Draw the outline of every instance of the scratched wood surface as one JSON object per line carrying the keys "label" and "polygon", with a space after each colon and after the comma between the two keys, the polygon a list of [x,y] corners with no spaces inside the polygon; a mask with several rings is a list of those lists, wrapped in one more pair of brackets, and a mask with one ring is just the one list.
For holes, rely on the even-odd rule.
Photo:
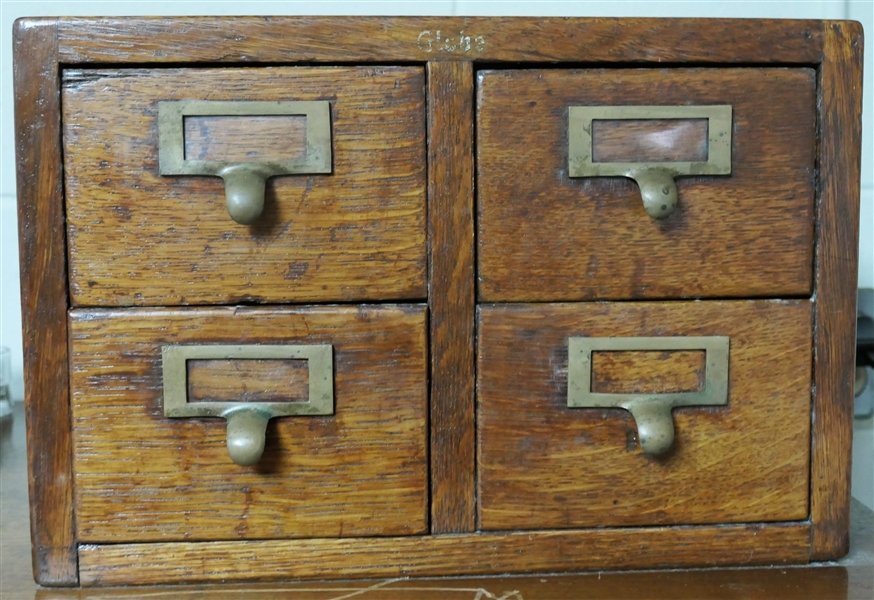
{"label": "scratched wood surface", "polygon": [[244,359],[222,360],[187,360],[187,402],[210,401],[263,402],[304,402],[308,401],[309,385],[309,369],[307,360],[260,360]]}
{"label": "scratched wood surface", "polygon": [[[377,68],[300,68],[65,71],[63,90],[65,166],[71,292],[74,305],[138,305],[420,299],[427,297],[426,261],[425,134],[424,69],[381,67]],[[181,100],[326,100],[331,102],[333,173],[270,178],[264,212],[252,227],[235,223],[227,214],[223,182],[219,177],[161,176],[158,169],[157,102]]]}
{"label": "scratched wood surface", "polygon": [[[801,520],[808,516],[809,478],[811,310],[810,301],[693,302],[482,306],[478,312],[477,417],[479,527],[484,530],[497,530]],[[675,442],[668,455],[649,459],[639,450],[635,420],[624,410],[567,408],[568,337],[705,336],[730,336],[728,406],[675,408]]]}
{"label": "scratched wood surface", "polygon": [[253,162],[285,161],[305,158],[307,150],[306,129],[307,117],[275,115],[241,116],[192,116],[183,118],[184,130],[184,157],[189,160]]}
{"label": "scratched wood surface", "polygon": [[706,373],[705,363],[706,351],[666,351],[662,352],[634,351],[623,352],[603,351],[596,351],[592,353],[591,380],[591,391],[601,393],[663,393],[697,391],[704,389]]}
{"label": "scratched wood surface", "polygon": [[223,17],[131,18],[93,18],[71,17],[60,19],[60,56],[64,63],[161,62],[165,63],[228,62],[380,62],[452,59],[505,62],[536,61],[548,62],[669,63],[693,62],[722,64],[731,63],[812,64],[821,61],[823,44],[823,22],[808,20],[600,18],[589,19],[541,18],[411,17],[234,17],[232,28]]}
{"label": "scratched wood surface", "polygon": [[[16,23],[16,133],[19,156],[20,220],[23,256],[38,258],[22,264],[23,288],[32,297],[23,299],[30,430],[30,469],[33,494],[34,571],[38,579],[47,584],[73,584],[78,580],[72,505],[65,309],[67,309],[60,139],[59,63],[81,70],[92,64],[111,74],[101,81],[84,76],[67,86],[122,86],[122,66],[141,68],[145,63],[165,63],[161,73],[193,73],[175,67],[205,63],[394,63],[435,59],[489,63],[543,61],[578,66],[580,60],[630,66],[681,66],[684,63],[818,67],[818,202],[808,206],[807,220],[799,227],[790,226],[799,236],[809,235],[810,217],[817,216],[815,270],[806,274],[807,287],[798,295],[816,291],[815,394],[811,459],[810,524],[796,527],[792,538],[767,541],[773,528],[754,529],[748,542],[752,551],[772,552],[778,559],[807,560],[802,548],[812,530],[813,558],[832,558],[846,551],[849,493],[850,372],[858,192],[858,161],[861,32],[856,24],[814,21],[709,20],[666,19],[236,18],[232,30],[222,18],[63,18],[26,20]],[[429,274],[430,302],[448,318],[430,329],[434,340],[433,374],[456,374],[443,385],[443,377],[430,382],[435,396],[442,392],[442,412],[431,412],[432,476],[456,458],[464,464],[473,422],[466,399],[473,398],[473,369],[461,358],[472,351],[473,319],[461,317],[471,314],[473,269],[465,243],[474,239],[465,201],[452,203],[473,190],[470,132],[455,125],[451,133],[433,127],[473,109],[462,103],[452,108],[450,93],[438,87],[418,93],[411,90],[424,88],[423,69],[399,69],[411,73],[396,93],[413,104],[422,118],[416,123],[424,147],[425,92],[431,96],[428,105],[445,96],[446,110],[433,109],[429,133],[434,147],[443,146],[446,156],[428,159],[431,240],[442,240],[430,252],[431,268],[438,267],[438,275]],[[550,552],[564,556],[553,564],[586,566],[572,556],[592,551],[588,542],[573,546],[569,555],[566,534],[576,536],[580,532],[553,532],[557,537],[525,546],[513,537],[513,545],[502,547],[502,534],[472,536],[439,565],[443,548],[415,538],[388,550],[389,538],[365,560],[372,562],[390,553],[410,553],[413,572],[480,572],[476,562],[496,555],[527,569],[522,555],[544,549],[544,558],[534,568],[549,569]],[[709,533],[683,538],[686,528],[659,529],[657,549],[664,555],[676,550],[687,564],[706,564],[709,560],[743,562],[749,553],[745,541],[736,550],[718,536],[728,530],[739,530],[740,526],[698,528]],[[443,471],[445,510],[434,510],[434,531],[470,531],[472,471]],[[399,221],[418,220],[418,262],[411,258],[405,280],[385,275],[378,300],[403,287],[410,294],[393,297],[425,299],[424,165],[418,174],[420,199]],[[139,558],[163,554],[170,544],[82,546],[84,564],[93,570],[102,565],[102,557],[109,551],[113,562],[107,568],[115,582],[132,581],[122,570],[125,565],[149,571]],[[655,528],[620,529],[602,551],[605,565],[664,565],[665,559],[637,546],[628,551],[629,539],[647,545]],[[314,566],[322,549],[305,549],[309,562],[296,571],[338,576],[342,559],[331,554],[329,563]],[[465,76],[474,72],[469,62],[456,73],[451,66],[432,68],[449,86],[467,94]],[[293,282],[312,277],[313,262],[287,260],[283,280]],[[210,545],[176,547],[188,555],[178,581],[197,570],[203,549]],[[269,302],[250,291],[211,300],[191,300],[179,294],[178,302]],[[149,293],[151,282],[142,278],[132,297],[119,293],[112,301],[122,303],[149,303],[135,293]],[[288,578],[278,556],[272,566],[256,572],[265,579]],[[100,171],[89,189],[98,196],[114,193]],[[391,554],[385,572],[405,572],[408,557]],[[351,555],[362,556],[371,540],[339,540],[352,546]],[[788,267],[791,262],[780,257],[747,270]],[[292,545],[268,551],[293,552],[315,539],[277,542]],[[507,240],[513,246],[538,232],[528,228]],[[222,188],[209,192],[217,210],[222,209]],[[233,553],[250,546],[221,547],[228,565]],[[360,578],[364,572],[364,558],[347,575]],[[88,226],[99,227],[107,215],[96,212]],[[164,263],[150,262],[150,278],[165,268]],[[626,373],[630,363],[610,365],[611,372]],[[729,252],[745,252],[730,239],[725,240]],[[792,113],[798,98],[780,100]],[[253,564],[243,565],[237,578],[244,580]],[[351,229],[337,228],[337,239],[352,235]],[[134,228],[123,238],[126,244],[141,233]],[[212,78],[206,85],[212,94],[221,94]],[[166,580],[154,569],[149,575],[155,583]],[[253,244],[251,255],[261,258],[262,246]],[[126,152],[142,142],[114,146]],[[785,196],[786,203],[798,202],[801,195]],[[773,232],[762,227],[761,239],[769,239]],[[776,147],[765,148],[772,155],[788,150]],[[434,460],[435,449],[444,448],[442,459]],[[264,232],[254,232],[252,239],[264,240]],[[448,416],[446,421],[434,422],[434,415]],[[166,224],[167,235],[180,224]],[[526,101],[535,88],[523,89]],[[414,162],[424,164],[424,150]],[[280,69],[258,68],[259,74]]]}
{"label": "scratched wood surface", "polygon": [[[815,71],[811,69],[644,69],[615,71],[569,70],[482,71],[478,75],[477,175],[479,296],[481,301],[571,301],[597,299],[809,295],[812,287],[815,132]],[[731,176],[678,177],[679,205],[673,214],[664,220],[653,220],[644,211],[637,183],[622,177],[568,178],[568,105],[666,105],[730,104],[733,108],[733,143]]]}
{"label": "scratched wood surface", "polygon": [[819,237],[816,255],[816,335],[814,369],[816,388],[813,407],[811,518],[813,522],[812,555],[815,559],[832,559],[845,555],[848,548],[851,462],[853,426],[853,381],[855,361],[856,297],[858,254],[863,32],[859,23],[827,23],[825,60],[820,72],[822,114],[820,128],[822,138],[819,147],[820,183],[820,200],[818,204]]}
{"label": "scratched wood surface", "polygon": [[581,531],[528,532],[392,538],[231,542],[82,545],[78,556],[83,586],[110,586],[133,580],[141,584],[214,582],[230,580],[261,581],[282,579],[388,577],[485,574],[494,573],[548,572],[661,567],[775,564],[807,561],[810,528],[806,523],[776,526],[730,525],[717,527],[604,529]]}
{"label": "scratched wood surface", "polygon": [[183,598],[194,600],[273,600],[278,597],[294,600],[341,600],[354,593],[363,600],[579,600],[626,600],[631,597],[653,600],[689,600],[737,598],[740,589],[745,600],[808,600],[812,599],[853,600],[872,597],[874,582],[871,549],[874,544],[871,510],[856,500],[853,506],[853,528],[851,557],[830,566],[818,565],[733,568],[608,572],[604,571],[559,575],[468,577],[404,579],[278,582],[268,583],[218,583],[210,585],[140,586],[121,588],[38,588],[30,579],[27,489],[20,484],[26,480],[26,461],[23,407],[17,403],[14,419],[0,422],[0,507],[0,529],[4,537],[0,549],[0,587],[3,591],[3,600],[103,600],[142,599],[169,600]]}
{"label": "scratched wood surface", "polygon": [[473,532],[475,525],[474,374],[474,318],[475,292],[473,202],[474,176],[473,154],[474,104],[474,72],[472,63],[434,62],[428,64],[429,124],[429,239],[430,243],[429,288],[431,358],[431,529],[433,533]]}
{"label": "scratched wood surface", "polygon": [[60,140],[61,131],[57,44],[57,23],[53,20],[18,20],[14,32],[14,67],[16,152],[24,381],[30,454],[29,469],[33,571],[34,577],[43,585],[75,585],[78,581],[76,550],[72,510],[72,447],[69,424],[66,267],[63,202],[63,181]]}
{"label": "scratched wood surface", "polygon": [[[424,533],[428,525],[426,308],[407,306],[276,309],[260,308],[75,310],[70,317],[71,371],[77,541],[110,542],[392,535]],[[224,419],[170,419],[163,417],[161,351],[163,344],[230,344],[332,344],[334,355],[335,415],[320,417],[293,417],[270,420],[265,454],[255,467],[239,467],[227,455]]]}

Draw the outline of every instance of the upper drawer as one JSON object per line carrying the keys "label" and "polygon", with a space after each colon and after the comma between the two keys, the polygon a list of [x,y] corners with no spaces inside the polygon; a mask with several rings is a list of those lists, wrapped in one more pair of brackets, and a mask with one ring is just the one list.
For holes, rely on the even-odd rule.
{"label": "upper drawer", "polygon": [[[425,105],[423,68],[282,68],[65,71],[63,91],[64,143],[71,293],[74,305],[140,305],[419,299],[426,297]],[[225,181],[216,175],[162,174],[158,153],[176,152],[183,161],[205,160],[220,164],[268,164],[302,161],[316,153],[316,137],[323,136],[321,168],[267,178],[264,210],[250,226],[233,221],[227,208]],[[159,102],[207,101],[177,119],[176,150],[168,149],[174,136],[159,135]],[[316,132],[314,116],[264,110],[254,102],[327,102],[329,110]],[[216,101],[232,101],[249,114],[221,114]]]}
{"label": "upper drawer", "polygon": [[[484,71],[479,74],[477,144],[478,172],[478,242],[479,296],[482,301],[562,301],[596,299],[775,296],[808,295],[812,283],[815,125],[815,71],[798,69],[685,69]],[[675,178],[679,202],[666,219],[653,218],[645,211],[638,182],[623,176],[571,177],[569,171],[569,138],[575,138],[594,163],[619,163],[673,169],[682,161],[690,172],[702,172],[695,165],[716,160],[720,141],[731,137],[730,147],[720,151],[731,160],[730,174],[680,175]],[[675,107],[730,106],[730,119],[717,131],[718,122],[702,118],[699,110],[666,117],[655,111],[637,119],[597,118],[568,131],[570,107],[645,107],[654,105]],[[657,193],[668,192],[667,185],[658,185]]]}

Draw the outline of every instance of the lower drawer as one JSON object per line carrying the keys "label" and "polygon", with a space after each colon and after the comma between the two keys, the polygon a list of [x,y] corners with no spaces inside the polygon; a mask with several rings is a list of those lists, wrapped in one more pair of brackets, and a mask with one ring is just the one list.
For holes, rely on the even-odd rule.
{"label": "lower drawer", "polygon": [[[69,318],[77,539],[84,542],[263,539],[421,534],[428,525],[427,404],[427,308],[421,305],[366,307],[73,310]],[[268,421],[264,454],[252,467],[235,464],[229,456],[225,418],[167,418],[163,407],[169,395],[168,364],[162,364],[162,353],[169,348],[194,348],[194,354],[222,345],[249,348],[290,345],[331,347],[317,373],[312,360],[249,360],[245,358],[185,360],[177,387],[188,407],[203,401],[306,401],[314,377],[325,381],[334,399],[328,414],[276,417]]]}
{"label": "lower drawer", "polygon": [[[778,521],[805,519],[808,515],[812,336],[810,301],[704,301],[481,306],[478,311],[477,422],[479,526],[482,530],[542,529],[611,526]],[[716,406],[684,406],[673,409],[674,441],[665,453],[651,456],[641,451],[638,425],[631,413],[620,408],[569,408],[569,342],[597,338],[604,343],[581,364],[580,352],[572,354],[570,378],[586,372],[586,391],[658,400],[672,394],[696,394],[721,385],[727,404]],[[708,350],[694,350],[695,340],[719,340],[728,347],[727,360],[721,367]],[[645,350],[633,351],[627,338],[660,337]],[[673,350],[669,338],[693,340],[692,348]]]}

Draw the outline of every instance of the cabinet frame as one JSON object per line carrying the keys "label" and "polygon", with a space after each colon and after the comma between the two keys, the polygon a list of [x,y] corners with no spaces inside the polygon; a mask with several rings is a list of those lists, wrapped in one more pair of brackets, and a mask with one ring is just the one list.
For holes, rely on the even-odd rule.
{"label": "cabinet frame", "polygon": [[[292,577],[357,577],[499,573],[528,570],[570,571],[584,569],[799,562],[836,558],[848,552],[856,285],[857,281],[863,31],[856,22],[834,21],[711,19],[576,19],[420,17],[407,18],[333,17],[233,18],[174,18],[25,18],[15,22],[15,110],[28,456],[34,574],[38,583],[49,586],[273,579]],[[72,455],[67,333],[68,295],[60,104],[60,70],[67,66],[255,65],[300,64],[428,64],[428,218],[431,324],[431,536],[407,538],[79,546],[74,534]],[[563,532],[474,534],[475,491],[473,334],[474,330],[473,167],[472,139],[475,68],[503,64],[517,66],[812,66],[817,69],[818,133],[814,279],[814,335],[810,513],[807,522],[761,525],[598,529]],[[277,561],[233,561],[242,543],[246,550]],[[173,571],[155,570],[154,564],[171,556],[177,561]],[[208,573],[196,571],[205,552],[217,567]],[[445,127],[462,119],[463,127],[450,133]]]}

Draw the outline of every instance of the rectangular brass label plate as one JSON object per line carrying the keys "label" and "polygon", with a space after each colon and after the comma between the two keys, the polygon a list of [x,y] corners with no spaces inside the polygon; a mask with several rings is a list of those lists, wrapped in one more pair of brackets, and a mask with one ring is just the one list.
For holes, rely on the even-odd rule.
{"label": "rectangular brass label plate", "polygon": [[[728,336],[692,337],[571,337],[568,341],[568,391],[567,406],[573,408],[598,407],[622,407],[643,397],[657,399],[673,406],[710,405],[725,405],[728,400],[729,340]],[[678,350],[705,350],[705,384],[703,390],[655,394],[647,393],[599,393],[591,391],[592,373],[592,352],[600,351],[673,351]]]}
{"label": "rectangular brass label plate", "polygon": [[[168,345],[162,347],[163,369],[164,413],[166,417],[218,417],[235,408],[244,407],[260,410],[272,417],[299,415],[329,415],[334,413],[333,374],[333,354],[331,345]],[[221,360],[242,359],[302,359],[308,361],[308,400],[304,402],[275,402],[241,403],[229,398],[227,402],[187,402],[187,361],[201,359]]]}
{"label": "rectangular brass label plate", "polygon": [[226,168],[240,164],[239,161],[226,161],[186,160],[184,153],[184,116],[252,116],[269,115],[306,116],[306,157],[279,161],[256,161],[259,166],[273,175],[281,175],[330,173],[332,165],[330,114],[330,103],[326,101],[217,101],[183,100],[179,101],[163,101],[158,103],[159,151],[159,167],[161,175],[217,175]]}
{"label": "rectangular brass label plate", "polygon": [[[648,169],[656,169],[675,175],[726,175],[731,173],[732,109],[731,105],[713,105],[709,106],[569,106],[568,138],[569,152],[568,177],[600,177],[621,176],[628,177],[637,172]],[[593,162],[592,123],[596,120],[651,120],[684,119],[708,119],[708,161],[648,162]]]}

